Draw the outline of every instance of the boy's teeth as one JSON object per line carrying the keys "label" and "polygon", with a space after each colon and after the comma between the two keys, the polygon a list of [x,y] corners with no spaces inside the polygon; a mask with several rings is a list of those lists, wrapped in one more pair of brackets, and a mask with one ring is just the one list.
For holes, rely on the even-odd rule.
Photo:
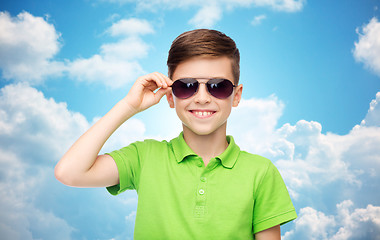
{"label": "boy's teeth", "polygon": [[212,114],[212,112],[208,112],[194,111],[195,114],[199,116],[207,116]]}

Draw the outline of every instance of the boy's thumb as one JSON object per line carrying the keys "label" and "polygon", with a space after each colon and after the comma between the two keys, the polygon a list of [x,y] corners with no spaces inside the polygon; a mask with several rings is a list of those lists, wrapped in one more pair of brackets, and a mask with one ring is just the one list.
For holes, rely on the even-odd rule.
{"label": "boy's thumb", "polygon": [[170,86],[169,88],[165,88],[164,90],[164,88],[160,88],[155,94],[156,97],[158,101],[169,91],[171,91],[171,90]]}

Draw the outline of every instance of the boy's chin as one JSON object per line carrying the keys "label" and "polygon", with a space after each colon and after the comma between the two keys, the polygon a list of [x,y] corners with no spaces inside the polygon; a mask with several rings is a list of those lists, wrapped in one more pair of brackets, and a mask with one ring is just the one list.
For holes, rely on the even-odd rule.
{"label": "boy's chin", "polygon": [[193,135],[202,136],[208,136],[216,134],[218,132],[222,132],[220,131],[226,132],[222,130],[223,127],[216,128],[218,129],[203,128],[193,129],[195,128],[190,128],[186,126],[184,126],[184,133],[188,132]]}

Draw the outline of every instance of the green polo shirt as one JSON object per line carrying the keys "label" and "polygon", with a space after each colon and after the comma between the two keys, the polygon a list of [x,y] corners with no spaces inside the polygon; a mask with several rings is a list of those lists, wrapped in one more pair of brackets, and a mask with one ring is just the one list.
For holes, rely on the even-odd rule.
{"label": "green polo shirt", "polygon": [[283,224],[296,218],[296,213],[283,180],[275,166],[268,159],[242,151],[235,143],[233,137],[227,136],[229,146],[222,154],[214,158],[205,166],[201,158],[194,153],[186,143],[182,133],[178,137],[173,139],[169,142],[165,141],[146,140],[142,142],[136,142],[122,149],[109,153],[115,161],[118,167],[120,184],[106,188],[110,193],[115,195],[129,189],[135,189],[138,194],[138,202],[135,225],[134,239],[242,239],[253,239],[253,234],[279,224]]}

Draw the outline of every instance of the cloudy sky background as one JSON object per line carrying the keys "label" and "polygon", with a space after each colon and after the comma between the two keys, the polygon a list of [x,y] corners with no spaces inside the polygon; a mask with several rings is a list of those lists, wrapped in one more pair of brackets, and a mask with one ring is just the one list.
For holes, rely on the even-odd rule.
{"label": "cloudy sky background", "polygon": [[[244,86],[243,100],[230,117],[228,131],[243,149],[270,158],[279,169],[288,187],[299,218],[281,228],[283,239],[380,239],[380,22],[379,1],[369,0],[335,1],[277,0],[226,0],[214,1],[130,0],[26,1],[0,1],[0,234],[7,239],[132,239],[137,197],[136,192],[130,191],[116,197],[110,196],[105,189],[81,189],[66,187],[55,180],[53,170],[56,163],[73,142],[90,126],[123,97],[139,75],[155,71],[166,73],[167,52],[173,39],[184,31],[202,27],[220,29],[235,40],[241,52],[241,81]],[[134,141],[146,138],[170,139],[180,134],[181,124],[164,99],[161,103],[127,121],[107,142],[102,152],[120,148]]]}

